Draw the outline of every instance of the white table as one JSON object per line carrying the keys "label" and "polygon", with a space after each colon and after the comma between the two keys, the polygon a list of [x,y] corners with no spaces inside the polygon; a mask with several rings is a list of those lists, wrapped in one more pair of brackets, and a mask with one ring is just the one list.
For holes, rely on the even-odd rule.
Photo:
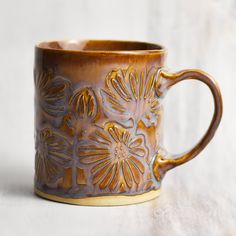
{"label": "white table", "polygon": [[6,157],[5,163],[0,166],[0,236],[31,235],[37,236],[94,235],[98,236],[115,235],[159,235],[179,235],[183,236],[196,235],[230,235],[234,236],[236,233],[236,202],[235,193],[229,189],[234,187],[235,179],[227,179],[232,173],[231,171],[222,173],[214,167],[214,171],[207,171],[207,164],[209,168],[213,157],[205,158],[203,155],[186,165],[173,170],[166,175],[160,198],[142,204],[116,207],[93,207],[77,206],[52,202],[36,197],[33,193],[33,162],[20,164],[16,157]]}

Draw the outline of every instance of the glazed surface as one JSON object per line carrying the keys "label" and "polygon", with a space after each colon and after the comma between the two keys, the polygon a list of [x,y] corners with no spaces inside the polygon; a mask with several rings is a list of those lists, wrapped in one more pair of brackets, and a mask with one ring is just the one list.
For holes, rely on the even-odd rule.
{"label": "glazed surface", "polygon": [[36,150],[35,163],[35,187],[47,193],[65,197],[79,198],[88,196],[111,195],[121,194],[126,195],[134,195],[158,189],[160,184],[153,175],[153,169],[152,162],[159,149],[161,142],[162,103],[160,97],[158,71],[164,61],[164,54],[157,53],[153,55],[121,55],[117,56],[111,55],[102,56],[95,53],[90,55],[71,53],[60,51],[48,51],[41,48],[36,48],[36,57],[34,74],[35,84],[35,146]]}

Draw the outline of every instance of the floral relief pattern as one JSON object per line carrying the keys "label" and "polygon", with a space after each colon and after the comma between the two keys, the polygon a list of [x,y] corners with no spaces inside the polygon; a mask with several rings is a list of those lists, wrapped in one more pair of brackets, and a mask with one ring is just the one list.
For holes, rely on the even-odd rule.
{"label": "floral relief pattern", "polygon": [[140,135],[134,136],[127,130],[116,124],[110,123],[105,126],[104,130],[97,130],[90,138],[91,142],[79,146],[78,151],[78,157],[80,158],[80,162],[84,164],[89,164],[93,165],[91,172],[93,176],[93,184],[98,184],[100,189],[105,189],[107,186],[112,191],[116,189],[116,187],[121,187],[122,185],[126,188],[131,189],[135,182],[138,186],[145,170],[142,162],[145,158],[148,152],[144,144],[144,138]]}
{"label": "floral relief pattern", "polygon": [[69,142],[65,138],[53,133],[50,129],[46,128],[41,131],[37,132],[36,139],[36,155],[35,166],[36,178],[40,181],[46,183],[50,183],[51,180],[57,176],[62,173],[62,166],[68,164],[71,160],[71,146]]}
{"label": "floral relief pattern", "polygon": [[71,136],[76,136],[78,140],[80,140],[88,135],[88,129],[87,129],[90,125],[90,124],[94,122],[97,112],[97,104],[94,92],[91,88],[84,88],[75,92],[69,101],[69,105],[71,106],[71,112],[65,115],[63,119],[62,125],[62,129],[66,132]]}
{"label": "floral relief pattern", "polygon": [[157,120],[159,113],[159,101],[154,89],[157,77],[157,70],[154,68],[140,72],[138,72],[131,67],[124,71],[120,69],[111,71],[108,75],[106,79],[106,90],[101,90],[101,94],[103,98],[103,104],[110,118],[114,118],[119,117],[125,124],[128,121],[132,121],[133,125],[137,125],[138,121],[141,120],[148,127],[152,125],[152,124],[156,125]]}
{"label": "floral relief pattern", "polygon": [[39,105],[43,110],[44,111],[51,116],[61,116],[65,114],[68,100],[68,98],[70,87],[69,81],[66,80],[59,76],[54,77],[53,72],[49,70],[49,71],[39,73],[35,73],[35,86],[36,88],[35,93],[36,91],[35,96],[37,99],[36,103],[39,102]]}
{"label": "floral relief pattern", "polygon": [[[157,76],[157,69],[153,67],[149,70],[139,71],[129,66],[127,70],[115,69],[109,72],[105,80],[105,86],[99,89],[88,86],[74,88],[69,80],[59,76],[54,76],[52,71],[41,72],[35,74],[36,98],[37,112],[43,112],[49,116],[44,116],[43,128],[39,129],[41,124],[36,123],[36,146],[35,169],[36,181],[42,185],[46,184],[48,186],[59,181],[63,187],[72,193],[76,193],[86,186],[97,194],[102,193],[126,193],[150,190],[154,185],[151,179],[150,160],[148,160],[150,149],[148,145],[148,132],[138,132],[137,128],[140,121],[149,129],[158,126],[160,111],[160,105],[159,95],[156,89],[158,85]],[[83,173],[83,182],[81,176],[80,172]]]}

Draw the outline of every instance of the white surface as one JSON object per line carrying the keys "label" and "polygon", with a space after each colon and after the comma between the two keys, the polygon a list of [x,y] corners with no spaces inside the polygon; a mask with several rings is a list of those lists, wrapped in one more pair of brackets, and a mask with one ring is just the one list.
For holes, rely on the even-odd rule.
{"label": "white surface", "polygon": [[[236,48],[236,5],[234,0],[201,0],[197,1],[177,0],[153,0],[145,1],[125,0],[113,1],[43,0],[39,1],[21,0],[0,0],[0,105],[1,109],[0,120],[0,236],[13,235],[58,235],[156,235],[236,235],[236,173],[235,169],[236,111],[236,81],[235,74]],[[66,38],[98,38],[133,39],[159,42],[167,47],[169,52],[167,64],[172,71],[188,68],[200,68],[215,76],[221,88],[224,100],[224,114],[222,123],[213,141],[196,159],[168,173],[165,178],[161,197],[153,201],[135,206],[101,208],[72,206],[50,202],[35,197],[32,192],[34,152],[33,131],[33,47],[36,42],[49,39],[63,39]],[[201,136],[209,123],[212,112],[212,100],[208,90],[196,82],[185,82],[172,89],[166,97],[166,110],[165,145],[173,152],[182,151],[194,144]]]}

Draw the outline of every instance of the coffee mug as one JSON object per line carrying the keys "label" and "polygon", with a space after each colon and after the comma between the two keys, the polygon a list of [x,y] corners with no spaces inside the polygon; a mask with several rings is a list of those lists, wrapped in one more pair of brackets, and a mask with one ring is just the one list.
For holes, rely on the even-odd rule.
{"label": "coffee mug", "polygon": [[[60,202],[83,205],[119,205],[137,203],[149,200],[158,196],[160,192],[161,181],[167,171],[192,159],[202,151],[212,138],[220,122],[222,114],[222,100],[220,91],[216,83],[209,75],[202,71],[193,69],[172,73],[165,69],[166,50],[160,45],[142,42],[103,40],[96,40],[78,41],[53,41],[39,43],[35,49],[35,66],[34,71],[35,93],[35,193],[44,198]],[[170,155],[162,146],[163,99],[167,91],[175,84],[186,79],[198,80],[206,84],[210,89],[214,99],[214,114],[210,126],[199,143],[190,150],[180,155]]]}

